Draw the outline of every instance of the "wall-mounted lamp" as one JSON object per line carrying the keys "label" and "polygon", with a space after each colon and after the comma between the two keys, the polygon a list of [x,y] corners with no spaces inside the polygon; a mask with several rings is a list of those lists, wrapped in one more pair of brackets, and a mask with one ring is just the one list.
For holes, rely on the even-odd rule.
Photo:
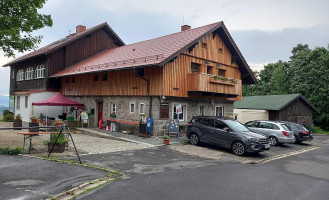
{"label": "wall-mounted lamp", "polygon": [[205,64],[209,64],[211,62],[207,60],[206,59]]}
{"label": "wall-mounted lamp", "polygon": [[217,64],[218,67],[222,66],[222,64],[218,63]]}

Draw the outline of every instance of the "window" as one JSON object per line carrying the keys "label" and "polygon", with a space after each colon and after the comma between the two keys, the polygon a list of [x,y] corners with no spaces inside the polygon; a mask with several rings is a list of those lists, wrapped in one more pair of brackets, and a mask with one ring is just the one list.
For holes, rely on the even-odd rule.
{"label": "window", "polygon": [[257,127],[257,122],[255,121],[250,121],[252,122],[247,122],[246,125],[248,127]]}
{"label": "window", "polygon": [[108,75],[106,71],[103,75],[102,73],[102,81],[107,81],[108,77]]}
{"label": "window", "polygon": [[208,126],[213,127],[214,125],[214,120],[209,118],[205,118],[202,120],[202,124]]}
{"label": "window", "polygon": [[221,129],[228,128],[228,126],[223,122],[219,120],[215,120],[215,128]]}
{"label": "window", "polygon": [[207,48],[207,43],[202,42],[202,48]]}
{"label": "window", "polygon": [[17,81],[21,81],[24,80],[24,71],[25,70],[22,69],[18,70],[16,79]]}
{"label": "window", "polygon": [[204,106],[202,104],[199,108],[199,113],[200,115],[204,115]]}
{"label": "window", "polygon": [[273,129],[273,128],[272,124],[263,122],[260,122],[259,124],[259,128],[272,129]]}
{"label": "window", "polygon": [[130,103],[130,113],[134,113],[135,111],[135,103]]}
{"label": "window", "polygon": [[223,50],[224,49],[220,48],[218,49],[218,53],[219,53],[223,54]]}
{"label": "window", "polygon": [[27,68],[25,75],[25,80],[29,80],[34,78],[33,73],[34,75],[34,71],[32,67],[28,67],[30,68]]}
{"label": "window", "polygon": [[225,77],[226,70],[222,69],[218,69],[218,76],[222,76]]}
{"label": "window", "polygon": [[140,114],[144,114],[145,112],[145,104],[144,103],[140,103],[139,115]]}
{"label": "window", "polygon": [[65,83],[68,84],[69,82],[69,78],[67,78],[69,77],[65,78]]}
{"label": "window", "polygon": [[215,107],[215,116],[221,117],[225,116],[223,115],[224,113],[224,107]]}
{"label": "window", "polygon": [[44,65],[38,65],[35,72],[35,78],[44,78],[45,76],[45,69]]}
{"label": "window", "polygon": [[212,74],[213,72],[212,71],[213,67],[211,66],[207,66],[207,74]]}
{"label": "window", "polygon": [[173,107],[173,119],[178,119],[180,121],[185,121],[186,109],[186,105],[182,105],[181,108],[182,108],[182,112],[179,114],[176,113],[176,106],[179,104],[174,104]]}
{"label": "window", "polygon": [[20,108],[20,96],[17,96],[16,101],[16,109],[19,110]]}
{"label": "window", "polygon": [[116,114],[117,112],[117,104],[113,103],[112,102],[111,109],[111,114]]}
{"label": "window", "polygon": [[75,77],[72,77],[71,81],[73,82],[71,83],[75,83]]}
{"label": "window", "polygon": [[200,64],[196,63],[193,63],[192,61],[191,66],[191,73],[196,73],[200,71]]}
{"label": "window", "polygon": [[168,119],[169,117],[169,104],[161,104],[160,107],[160,119]]}
{"label": "window", "polygon": [[28,96],[25,96],[25,108],[29,107],[28,106]]}

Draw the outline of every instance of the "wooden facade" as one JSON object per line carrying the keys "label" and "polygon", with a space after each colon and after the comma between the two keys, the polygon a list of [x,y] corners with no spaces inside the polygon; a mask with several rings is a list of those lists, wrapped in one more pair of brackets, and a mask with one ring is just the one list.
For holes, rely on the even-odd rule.
{"label": "wooden facade", "polygon": [[[155,66],[144,68],[144,78],[150,81],[150,91],[149,95],[154,96],[189,97],[206,98],[214,98],[233,101],[241,99],[242,88],[241,73],[236,62],[232,62],[232,55],[218,34],[214,36],[210,34],[197,43],[193,49],[188,49],[184,52],[178,55],[176,59],[167,63],[163,66]],[[146,81],[136,75],[132,69],[125,70],[104,72],[86,74],[62,78],[61,91],[63,95],[72,96],[147,96],[147,85]],[[217,75],[219,69],[225,72],[225,78],[234,79],[234,82],[229,80],[225,81],[217,80],[210,77]],[[191,63],[196,63],[200,65],[198,73],[191,73]],[[102,78],[106,76],[106,81]]]}
{"label": "wooden facade", "polygon": [[[119,45],[113,37],[104,29],[100,29],[93,32],[62,47],[54,50],[46,55],[42,55],[23,61],[16,63],[11,66],[10,93],[12,95],[15,91],[36,90],[57,89],[59,90],[61,86],[61,79],[49,79],[49,77],[68,67],[72,66],[71,65],[89,57],[107,49],[116,47]],[[34,71],[38,65],[43,65],[45,68],[45,77],[41,78],[28,80],[16,81],[16,75],[18,70],[22,69],[26,72],[27,67],[33,67]]]}
{"label": "wooden facade", "polygon": [[313,109],[304,102],[299,99],[296,99],[296,100],[283,109],[278,111],[269,111],[269,120],[270,120],[291,121],[296,123],[303,124],[307,126],[312,126],[313,124]]}

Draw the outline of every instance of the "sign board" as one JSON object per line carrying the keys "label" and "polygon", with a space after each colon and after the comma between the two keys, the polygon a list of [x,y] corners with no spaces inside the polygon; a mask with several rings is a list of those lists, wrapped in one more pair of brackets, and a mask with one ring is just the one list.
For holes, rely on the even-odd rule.
{"label": "sign board", "polygon": [[176,106],[176,114],[181,114],[182,112],[182,106],[183,105],[179,104],[177,105]]}
{"label": "sign board", "polygon": [[177,138],[179,134],[179,120],[177,119],[172,119],[170,120],[169,121],[169,137],[171,133],[172,134],[177,134]]}

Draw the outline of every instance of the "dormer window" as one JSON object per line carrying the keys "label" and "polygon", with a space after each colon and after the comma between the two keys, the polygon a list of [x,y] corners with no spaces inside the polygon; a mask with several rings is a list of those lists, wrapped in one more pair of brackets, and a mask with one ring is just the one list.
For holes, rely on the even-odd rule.
{"label": "dormer window", "polygon": [[34,71],[33,67],[28,67],[30,68],[27,68],[25,75],[25,80],[30,80],[34,78]]}
{"label": "dormer window", "polygon": [[205,49],[207,48],[207,43],[202,42],[202,48],[206,48]]}
{"label": "dormer window", "polygon": [[17,81],[21,81],[24,80],[24,71],[25,70],[22,69],[18,70],[16,79]]}
{"label": "dormer window", "polygon": [[45,69],[44,65],[38,65],[35,72],[35,78],[44,78],[45,76]]}

